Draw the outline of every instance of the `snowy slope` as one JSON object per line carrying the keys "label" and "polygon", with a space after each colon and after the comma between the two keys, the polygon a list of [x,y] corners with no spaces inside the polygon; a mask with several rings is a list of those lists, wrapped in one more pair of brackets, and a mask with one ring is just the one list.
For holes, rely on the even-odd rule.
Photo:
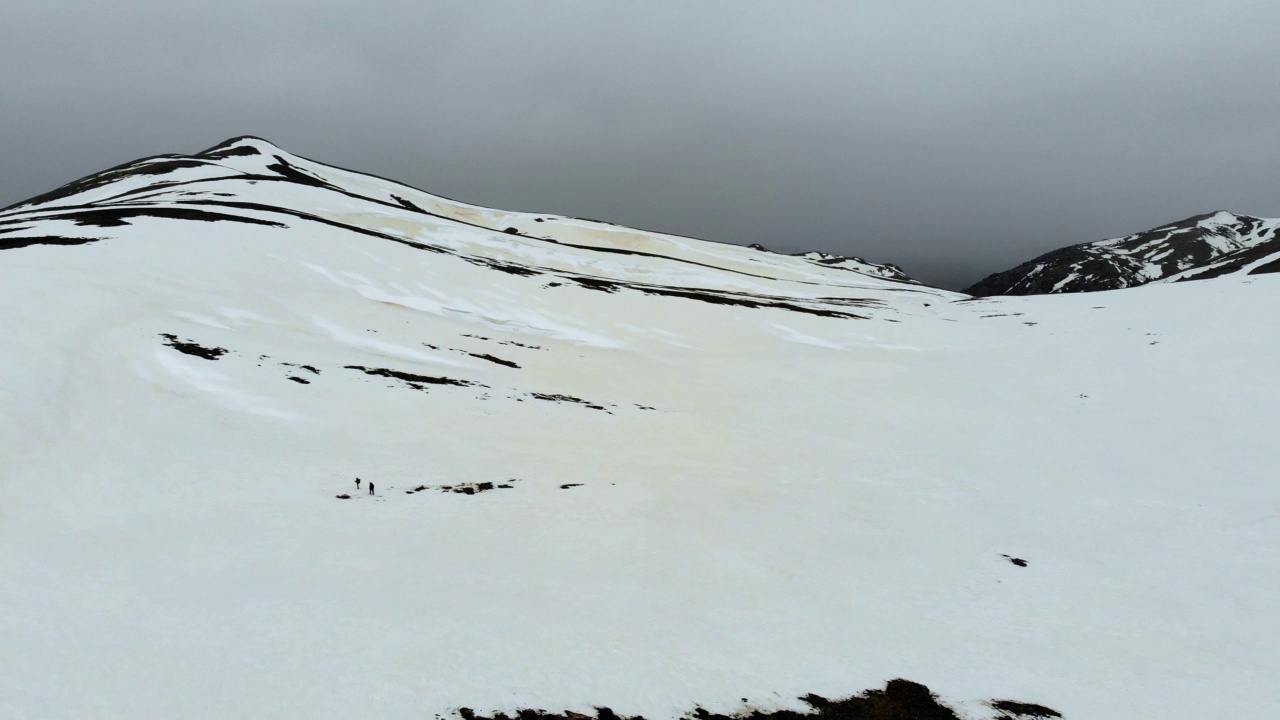
{"label": "snowy slope", "polygon": [[[715,711],[804,706],[796,697],[849,695],[901,676],[925,684],[967,718],[993,718],[995,697],[1043,704],[1070,718],[1277,717],[1277,593],[1280,589],[1280,452],[1273,441],[1279,341],[1263,311],[1280,303],[1280,275],[1242,275],[1099,294],[979,300],[822,262],[586,221],[473,207],[293,156],[258,139],[240,139],[195,156],[144,160],[0,213],[0,402],[0,717],[408,717],[535,708],[677,717],[699,705]],[[354,491],[356,476],[376,483],[376,496]]]}
{"label": "snowy slope", "polygon": [[1151,283],[1206,279],[1228,274],[1263,274],[1280,271],[1280,219],[1261,219],[1222,211],[1198,216],[1133,235],[1061,248],[1005,271],[988,276],[964,291],[978,296],[1051,294],[1119,289]]}

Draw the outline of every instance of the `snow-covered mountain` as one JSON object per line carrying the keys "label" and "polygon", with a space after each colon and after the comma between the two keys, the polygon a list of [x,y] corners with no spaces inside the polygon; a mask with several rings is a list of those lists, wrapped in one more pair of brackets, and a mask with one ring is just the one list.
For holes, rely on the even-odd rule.
{"label": "snow-covered mountain", "polygon": [[1280,219],[1263,219],[1221,211],[1193,217],[1133,235],[1071,246],[1052,251],[1009,270],[992,274],[964,291],[977,296],[1050,294],[1120,289],[1152,283],[1207,279],[1229,274],[1262,274],[1280,271]]}
{"label": "snow-covered mountain", "polygon": [[[361,232],[387,232],[386,228],[370,226],[351,216],[430,217],[535,240],[532,246],[583,243],[590,252],[639,255],[650,253],[694,267],[709,259],[712,266],[751,276],[754,267],[764,264],[786,267],[783,277],[807,277],[806,265],[832,267],[874,277],[913,283],[898,267],[815,252],[796,255],[803,263],[767,260],[735,246],[711,246],[703,242],[689,244],[682,239],[591,220],[493,210],[430,195],[401,184],[324,165],[290,155],[262,139],[241,136],[192,156],[163,155],[135,161],[85,178],[5,209],[1,217],[5,248],[34,243],[65,244],[94,240],[102,233],[74,228],[101,228],[128,224],[128,218],[188,219],[288,226],[290,221],[320,222]],[[344,212],[326,213],[324,208],[335,203],[352,207]]]}
{"label": "snow-covered mountain", "polygon": [[473,717],[525,708],[657,718],[795,708],[872,689],[865,702],[908,697],[963,718],[1277,717],[1280,621],[1272,607],[1280,587],[1280,450],[1273,441],[1280,341],[1265,311],[1280,302],[1280,275],[1238,272],[1213,279],[1086,295],[978,299],[913,283],[888,267],[819,255],[791,256],[557,216],[480,208],[292,155],[262,140],[244,137],[192,156],[161,156],[118,167],[0,212],[0,717]]}

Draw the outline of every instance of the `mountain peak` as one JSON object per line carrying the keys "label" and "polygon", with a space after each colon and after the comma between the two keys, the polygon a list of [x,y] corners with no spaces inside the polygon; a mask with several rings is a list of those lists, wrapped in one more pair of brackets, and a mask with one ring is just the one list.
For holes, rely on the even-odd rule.
{"label": "mountain peak", "polygon": [[195,157],[223,157],[235,155],[270,154],[287,152],[274,143],[261,137],[250,135],[243,135],[228,139],[196,154]]}

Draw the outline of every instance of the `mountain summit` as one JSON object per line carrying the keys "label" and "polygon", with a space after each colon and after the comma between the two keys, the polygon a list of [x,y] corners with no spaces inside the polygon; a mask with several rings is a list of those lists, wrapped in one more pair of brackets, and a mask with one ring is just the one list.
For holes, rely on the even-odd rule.
{"label": "mountain summit", "polygon": [[[1261,719],[1276,716],[1280,585],[1280,446],[1274,440],[1280,274],[1249,274],[1263,259],[1204,282],[1155,283],[1139,291],[982,299],[912,283],[891,267],[813,253],[793,256],[554,215],[485,209],[300,157],[246,137],[191,155],[163,155],[115,167],[0,212],[0,716],[89,718],[548,718],[757,718],[782,709],[831,717]],[[1264,226],[1216,216],[1154,234],[1172,252],[1179,236],[1222,245],[1217,263]]]}

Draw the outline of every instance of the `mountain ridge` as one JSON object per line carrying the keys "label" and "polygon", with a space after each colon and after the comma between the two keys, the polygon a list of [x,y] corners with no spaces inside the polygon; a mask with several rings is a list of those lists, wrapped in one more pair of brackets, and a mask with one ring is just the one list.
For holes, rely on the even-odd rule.
{"label": "mountain ridge", "polygon": [[1053,294],[1110,290],[1141,286],[1154,282],[1177,282],[1206,279],[1236,272],[1255,274],[1280,271],[1280,219],[1266,219],[1221,211],[1194,216],[1131,235],[1068,246],[1051,251],[1004,271],[991,274],[961,291],[976,296]]}
{"label": "mountain ridge", "polygon": [[[395,180],[295,156],[260,136],[244,135],[230,138],[191,155],[163,154],[141,158],[94,173],[0,210],[0,229],[38,210],[66,211],[63,201],[78,200],[81,205],[121,204],[126,198],[153,195],[174,188],[234,180],[253,182],[288,182],[327,189],[381,205],[414,211],[546,241],[557,241],[544,223],[574,221],[636,232],[655,237],[685,237],[619,226],[608,222],[535,213],[508,213],[429,193]],[[1055,294],[1121,289],[1150,283],[1206,279],[1236,272],[1259,274],[1280,270],[1280,221],[1216,210],[1131,235],[1075,244],[1053,250],[1008,269],[991,274],[960,291],[974,296]],[[920,286],[897,265],[818,251],[785,254],[812,264]],[[325,180],[323,168],[402,190],[372,195]],[[498,225],[503,217],[535,218],[541,227]],[[136,185],[112,197],[96,192],[132,182]],[[228,204],[206,196],[193,201],[207,205]],[[90,241],[55,237],[50,242],[65,244]],[[776,254],[761,244],[746,247],[763,253]],[[12,235],[0,243],[12,246],[20,235]],[[428,200],[416,204],[401,195],[410,195]]]}
{"label": "mountain ridge", "polygon": [[[423,191],[395,180],[294,155],[268,140],[251,134],[228,139],[192,155],[164,154],[140,158],[72,181],[52,190],[16,203],[0,210],[0,223],[6,222],[5,215],[25,214],[41,209],[49,210],[66,209],[57,202],[80,197],[82,204],[118,200],[126,196],[163,190],[179,186],[237,179],[258,182],[288,181],[304,185],[312,185],[354,196],[362,200],[439,216],[458,222],[476,222],[476,213],[440,212],[443,207],[449,210],[467,209],[500,216],[537,217],[537,222],[558,221],[577,221],[644,233],[648,235],[711,242],[695,238],[620,226],[609,222],[540,213],[508,213]],[[812,251],[789,255],[816,264],[911,284],[919,284],[895,265],[872,263],[859,259]],[[305,164],[380,182],[429,199],[427,205],[438,204],[442,207],[425,209],[392,192],[384,192],[382,197],[369,196],[326,181],[321,176],[298,167]],[[141,178],[157,178],[171,174],[183,175],[185,171],[212,171],[212,176],[146,182],[116,197],[107,198],[91,195],[94,191]],[[533,228],[498,227],[492,222],[480,222],[481,227],[548,240],[555,239],[545,233],[532,233]],[[228,160],[243,162],[256,156],[276,161],[238,168],[221,163]],[[732,247],[742,247],[731,243],[716,243]],[[217,168],[230,174],[217,175]]]}

